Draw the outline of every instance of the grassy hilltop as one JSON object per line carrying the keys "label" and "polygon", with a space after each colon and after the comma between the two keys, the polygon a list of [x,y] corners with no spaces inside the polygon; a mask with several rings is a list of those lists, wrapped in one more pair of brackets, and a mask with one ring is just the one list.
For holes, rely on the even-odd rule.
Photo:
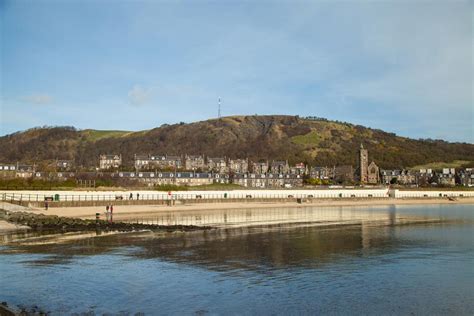
{"label": "grassy hilltop", "polygon": [[157,153],[162,154],[200,154],[238,158],[248,157],[252,159],[287,159],[292,163],[303,161],[315,165],[356,164],[358,148],[362,142],[369,151],[369,159],[373,160],[383,168],[411,167],[435,163],[439,166],[453,164],[460,166],[474,165],[474,145],[465,143],[451,143],[440,140],[416,140],[399,136],[379,130],[351,124],[320,119],[306,119],[293,116],[270,115],[266,116],[233,116],[186,124],[164,125],[154,129],[136,132],[120,131],[77,130],[71,127],[34,128],[26,131],[0,137],[0,162],[13,162],[18,161],[29,163],[55,159],[74,159],[78,165],[93,166],[97,164],[99,153],[121,153],[125,164],[133,164],[133,154]]}

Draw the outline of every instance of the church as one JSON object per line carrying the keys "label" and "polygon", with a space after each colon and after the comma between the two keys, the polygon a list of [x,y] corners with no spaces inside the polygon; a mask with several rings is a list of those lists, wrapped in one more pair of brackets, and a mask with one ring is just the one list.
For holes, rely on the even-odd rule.
{"label": "church", "polygon": [[380,181],[379,168],[373,160],[369,165],[368,150],[363,147],[363,144],[361,144],[359,152],[359,180],[361,184],[378,184]]}

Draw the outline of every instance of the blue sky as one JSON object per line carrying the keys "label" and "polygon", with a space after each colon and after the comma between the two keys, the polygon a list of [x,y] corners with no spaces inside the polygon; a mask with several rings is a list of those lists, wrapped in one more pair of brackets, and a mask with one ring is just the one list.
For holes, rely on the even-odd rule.
{"label": "blue sky", "polygon": [[191,122],[217,117],[217,99],[222,98],[222,115],[251,114],[283,114],[324,117],[378,128],[413,138],[436,138],[473,143],[473,66],[472,1],[296,1],[120,1],[104,0],[90,1],[56,0],[14,1],[0,0],[0,16],[1,20],[0,135],[41,125],[71,125],[81,128],[139,130],[157,127],[164,123]]}

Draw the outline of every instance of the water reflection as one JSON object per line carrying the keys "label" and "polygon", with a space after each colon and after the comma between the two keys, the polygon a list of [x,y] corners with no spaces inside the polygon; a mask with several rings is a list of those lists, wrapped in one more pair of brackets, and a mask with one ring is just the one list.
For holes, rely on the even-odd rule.
{"label": "water reflection", "polygon": [[[75,256],[87,256],[118,252],[132,258],[149,259],[156,258],[167,261],[200,265],[216,269],[233,269],[237,267],[251,269],[264,265],[279,267],[286,267],[294,265],[317,265],[336,259],[341,255],[358,256],[390,251],[396,251],[402,241],[404,245],[416,244],[416,240],[400,240],[396,234],[402,225],[440,225],[448,223],[443,216],[419,213],[415,215],[400,211],[394,205],[381,207],[313,207],[235,210],[201,212],[199,221],[206,225],[213,224],[222,228],[206,231],[199,231],[183,233],[145,232],[138,233],[94,232],[55,233],[26,231],[0,236],[0,241],[10,246],[0,250],[0,253],[33,253],[51,255],[49,259],[41,258],[29,263],[42,265],[46,264],[67,263]],[[188,223],[191,218],[197,219],[196,213],[163,214],[162,218],[173,216],[177,224]]]}
{"label": "water reflection", "polygon": [[343,255],[358,256],[396,251],[403,242],[403,247],[417,244],[416,240],[409,241],[396,238],[398,226],[382,226],[370,224],[358,224],[341,227],[322,227],[285,225],[276,227],[244,227],[185,233],[127,233],[96,238],[70,239],[62,238],[60,243],[42,243],[30,241],[13,245],[7,250],[0,251],[4,253],[14,253],[23,252],[49,255],[50,257],[41,257],[26,262],[41,265],[70,263],[73,256],[89,256],[108,253],[119,253],[130,258],[143,259],[157,259],[172,262],[203,266],[208,269],[225,270],[244,269],[253,270],[270,266],[276,268],[287,268],[293,266],[317,266],[336,260]]}
{"label": "water reflection", "polygon": [[[396,224],[406,219],[411,221],[415,220],[414,216],[405,214],[402,215],[397,213],[397,207],[393,205],[377,206],[369,207],[365,206],[357,207],[349,207],[345,206],[335,207],[304,206],[294,207],[263,208],[247,209],[183,211],[170,211],[155,213],[129,214],[116,214],[114,219],[123,221],[149,224],[168,225],[194,225],[198,226],[227,227],[270,225],[290,223],[313,223],[317,222],[326,223],[358,223],[370,221],[382,221],[393,224]],[[427,220],[428,216],[423,216],[419,215],[419,219]]]}

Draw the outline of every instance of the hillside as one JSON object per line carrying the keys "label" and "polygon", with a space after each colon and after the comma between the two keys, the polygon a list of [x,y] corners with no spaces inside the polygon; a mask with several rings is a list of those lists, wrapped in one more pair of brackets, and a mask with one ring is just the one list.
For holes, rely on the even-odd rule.
{"label": "hillside", "polygon": [[255,160],[262,159],[287,159],[292,163],[302,161],[315,165],[356,164],[357,152],[361,142],[369,151],[369,158],[384,168],[396,168],[459,160],[467,161],[466,165],[474,165],[474,144],[450,143],[439,140],[416,140],[397,136],[394,134],[353,124],[330,121],[323,119],[307,119],[291,116],[233,116],[186,124],[165,125],[151,130],[137,132],[117,131],[77,130],[71,127],[37,128],[0,137],[0,162],[14,162],[18,161],[28,163],[57,159],[74,159],[78,165],[89,166],[97,165],[98,155],[102,153],[121,153],[125,164],[132,165],[134,154],[180,154],[184,153],[237,158],[248,157]]}

